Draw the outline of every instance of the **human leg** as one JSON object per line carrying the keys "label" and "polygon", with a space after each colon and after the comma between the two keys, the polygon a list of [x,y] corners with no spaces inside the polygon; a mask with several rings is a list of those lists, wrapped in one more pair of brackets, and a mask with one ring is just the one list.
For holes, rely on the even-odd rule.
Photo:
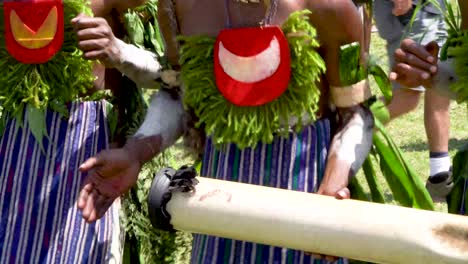
{"label": "human leg", "polygon": [[[433,198],[439,200],[448,194],[453,186],[450,173],[451,161],[448,152],[448,148],[450,124],[450,99],[433,90],[426,90],[424,106],[424,121],[426,133],[428,141],[430,160],[430,169],[427,187]],[[447,37],[443,15],[429,12],[423,10],[418,14],[418,18],[415,23],[411,37],[424,45],[429,42],[435,40],[438,42],[439,46],[443,45]]]}
{"label": "human leg", "polygon": [[392,120],[416,109],[419,103],[421,92],[416,90],[403,88],[393,90],[393,97],[391,102],[387,105],[390,115],[390,119]]}
{"label": "human leg", "polygon": [[450,100],[447,98],[438,94],[437,91],[427,90],[425,95],[425,99],[424,118],[427,135],[429,146],[429,150],[432,152],[448,152],[449,131],[450,123],[450,114],[449,110],[450,104]]}
{"label": "human leg", "polygon": [[450,103],[449,99],[438,94],[436,91],[428,90],[425,96],[425,103],[424,118],[430,153],[430,171],[428,181],[426,185],[434,200],[440,200],[446,196],[451,190],[453,186],[451,175],[451,161],[448,152],[448,147],[450,124],[450,114],[449,109]]}

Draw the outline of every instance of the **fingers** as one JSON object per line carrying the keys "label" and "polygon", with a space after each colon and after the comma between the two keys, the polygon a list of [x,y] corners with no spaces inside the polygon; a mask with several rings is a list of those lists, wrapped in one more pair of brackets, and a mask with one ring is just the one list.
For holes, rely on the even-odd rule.
{"label": "fingers", "polygon": [[107,54],[104,51],[100,50],[92,50],[83,53],[83,58],[87,60],[103,60],[105,59]]}
{"label": "fingers", "polygon": [[78,47],[83,51],[99,50],[105,48],[108,41],[107,41],[103,39],[92,39],[88,40],[81,41],[78,43]]}
{"label": "fingers", "polygon": [[111,197],[107,195],[100,192],[97,187],[91,182],[85,183],[79,194],[77,205],[78,209],[82,211],[82,216],[89,224],[101,218],[112,204],[116,197]]}
{"label": "fingers", "polygon": [[426,61],[412,54],[413,53],[406,52],[401,49],[397,49],[395,52],[395,58],[396,62],[403,63],[416,67],[424,71],[431,72],[429,73],[433,74],[437,72],[437,66]]}
{"label": "fingers", "polygon": [[407,87],[416,87],[422,85],[429,87],[431,76],[435,75],[438,71],[437,62],[439,48],[437,42],[431,42],[425,46],[420,45],[410,39],[406,39],[401,42],[401,47],[395,51],[395,62],[392,71],[389,76],[390,80],[399,82],[401,84]]}
{"label": "fingers", "polygon": [[70,23],[74,24],[79,20],[82,18],[89,17],[88,15],[87,17],[87,15],[83,13],[80,13],[70,21],[72,22]]}
{"label": "fingers", "polygon": [[437,56],[434,56],[426,50],[426,48],[418,44],[414,41],[410,39],[404,39],[401,44],[401,48],[405,53],[409,53],[414,55],[420,59],[427,62],[432,64],[437,62],[436,61]]}
{"label": "fingers", "polygon": [[[394,71],[397,75],[397,81],[400,80],[405,80],[400,83],[410,88],[419,86],[420,85],[426,85],[429,83],[431,75],[427,72],[403,63],[398,63],[398,64],[394,66],[393,73]],[[394,74],[391,74],[390,78],[394,78]]]}
{"label": "fingers", "polygon": [[91,192],[93,188],[93,184],[92,183],[88,183],[86,184],[85,184],[79,194],[78,201],[77,205],[80,210],[83,210],[86,206],[89,195]]}
{"label": "fingers", "polygon": [[88,17],[84,15],[79,15],[72,20],[77,36],[79,42],[77,46],[82,47],[87,45],[89,46],[91,40],[99,41],[99,45],[94,48],[101,48],[105,47],[109,45],[109,41],[113,38],[112,30],[105,19],[101,18]]}
{"label": "fingers", "polygon": [[99,193],[97,189],[93,189],[88,193],[86,202],[84,208],[82,211],[83,218],[90,223],[95,221],[101,218],[106,213],[108,209],[112,204],[115,199],[111,197],[108,197],[100,193]]}
{"label": "fingers", "polygon": [[93,39],[106,38],[112,34],[111,28],[103,26],[101,27],[87,28],[81,29],[77,31],[77,36],[79,41],[91,40]]}
{"label": "fingers", "polygon": [[103,38],[99,38],[101,39],[92,39],[80,41],[78,43],[78,48],[83,51],[83,58],[89,60],[101,60],[110,59],[109,54],[115,54],[113,53],[109,53],[110,42],[109,39]]}
{"label": "fingers", "polygon": [[433,63],[436,63],[438,58],[439,50],[440,49],[438,43],[436,41],[432,41],[425,45],[426,52],[427,51],[437,60]]}
{"label": "fingers", "polygon": [[389,78],[391,81],[397,81],[400,77],[398,73],[393,71],[391,73],[390,71]]}
{"label": "fingers", "polygon": [[99,17],[90,17],[83,14],[81,14],[71,20],[71,22],[74,26],[75,30],[79,31],[78,30],[90,28],[95,28],[100,26],[107,25],[107,21],[103,18]]}
{"label": "fingers", "polygon": [[103,214],[101,215],[99,214],[106,211],[102,209],[108,199],[104,196],[100,194],[96,191],[96,195],[95,200],[90,200],[95,203],[91,205],[90,204],[91,211],[88,218],[87,219],[88,222],[93,222],[100,218]]}
{"label": "fingers", "polygon": [[344,188],[340,190],[336,193],[335,198],[340,199],[340,200],[343,199],[349,199],[350,197],[350,191],[349,189],[345,187],[346,188]]}
{"label": "fingers", "polygon": [[93,157],[90,158],[80,165],[79,170],[82,172],[87,172],[93,168],[103,165],[104,161],[99,154],[97,156]]}
{"label": "fingers", "polygon": [[[95,205],[98,199],[99,193],[94,189],[89,192],[89,193],[87,197],[86,204],[84,208],[82,211],[83,218],[90,222],[91,216],[91,215],[95,209]],[[95,217],[95,214],[92,216]]]}
{"label": "fingers", "polygon": [[113,203],[114,199],[101,194],[95,189],[92,190],[83,197],[79,197],[87,199],[78,201],[82,203],[78,208],[82,211],[82,215],[85,220],[89,223],[91,223],[99,219],[104,216],[107,211]]}

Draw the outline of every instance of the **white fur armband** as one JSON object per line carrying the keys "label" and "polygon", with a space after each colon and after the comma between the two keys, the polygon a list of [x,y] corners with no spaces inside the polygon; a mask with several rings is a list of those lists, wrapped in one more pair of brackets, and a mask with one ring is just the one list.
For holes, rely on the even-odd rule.
{"label": "white fur armband", "polygon": [[159,135],[162,137],[161,150],[166,148],[175,143],[175,142],[182,134],[184,130],[184,119],[185,111],[180,98],[175,98],[165,90],[160,90],[152,96],[150,105],[143,123],[136,133],[134,137],[144,136],[144,137],[148,136]]}
{"label": "white fur armband", "polygon": [[349,86],[340,87],[330,86],[331,92],[331,97],[333,102],[337,107],[341,108],[345,108],[354,106],[360,104],[368,99],[372,96],[369,85],[367,79],[365,79],[357,83]]}
{"label": "white fur armband", "polygon": [[129,44],[117,39],[120,52],[120,61],[116,63],[115,68],[135,82],[138,86],[146,88],[155,88],[159,85],[156,80],[160,78],[160,72],[162,68],[155,54],[147,50],[141,49],[133,45]]}

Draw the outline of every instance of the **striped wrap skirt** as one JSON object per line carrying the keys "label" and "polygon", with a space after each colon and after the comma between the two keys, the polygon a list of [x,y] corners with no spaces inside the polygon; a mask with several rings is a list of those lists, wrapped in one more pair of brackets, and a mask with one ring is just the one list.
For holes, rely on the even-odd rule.
{"label": "striped wrap skirt", "polygon": [[[116,202],[102,218],[94,223],[88,224],[83,220],[81,211],[77,209],[77,198],[85,175],[79,172],[78,167],[83,161],[109,146],[109,132],[106,114],[107,102],[75,102],[68,105],[70,117],[64,119],[58,112],[46,111],[46,125],[47,135],[43,140],[42,145],[38,143],[32,134],[27,121],[20,123],[15,119],[8,120],[0,142],[0,263],[121,263],[121,256],[119,215],[119,202]],[[23,120],[28,120],[26,112]]]}
{"label": "striped wrap skirt", "polygon": [[[330,125],[328,120],[319,120],[315,124],[307,126],[299,133],[292,133],[287,137],[279,137],[269,144],[259,144],[254,148],[246,148],[241,150],[232,144],[218,148],[214,147],[212,141],[208,139],[205,148],[202,167],[202,175],[218,179],[307,192],[316,192],[323,178],[330,141]],[[282,263],[300,264],[305,263],[328,263],[324,260],[315,260],[309,255],[299,251],[242,241],[238,241],[198,234],[194,234],[192,251],[191,262],[204,264],[213,263]],[[340,259],[335,263],[346,263],[345,259]]]}

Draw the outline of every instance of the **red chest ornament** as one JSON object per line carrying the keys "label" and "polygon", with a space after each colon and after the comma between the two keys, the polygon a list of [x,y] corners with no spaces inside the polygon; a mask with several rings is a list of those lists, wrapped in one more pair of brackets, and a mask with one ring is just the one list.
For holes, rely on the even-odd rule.
{"label": "red chest ornament", "polygon": [[62,0],[8,0],[3,3],[6,47],[11,56],[20,62],[28,64],[37,64],[44,63],[51,59],[61,48],[64,36],[64,27],[63,4]]}
{"label": "red chest ornament", "polygon": [[231,29],[221,31],[216,41],[214,49],[214,70],[217,88],[226,99],[232,103],[239,106],[258,106],[271,102],[280,96],[287,89],[290,78],[291,70],[290,66],[291,62],[290,54],[287,40],[279,27],[271,26],[266,27]]}

